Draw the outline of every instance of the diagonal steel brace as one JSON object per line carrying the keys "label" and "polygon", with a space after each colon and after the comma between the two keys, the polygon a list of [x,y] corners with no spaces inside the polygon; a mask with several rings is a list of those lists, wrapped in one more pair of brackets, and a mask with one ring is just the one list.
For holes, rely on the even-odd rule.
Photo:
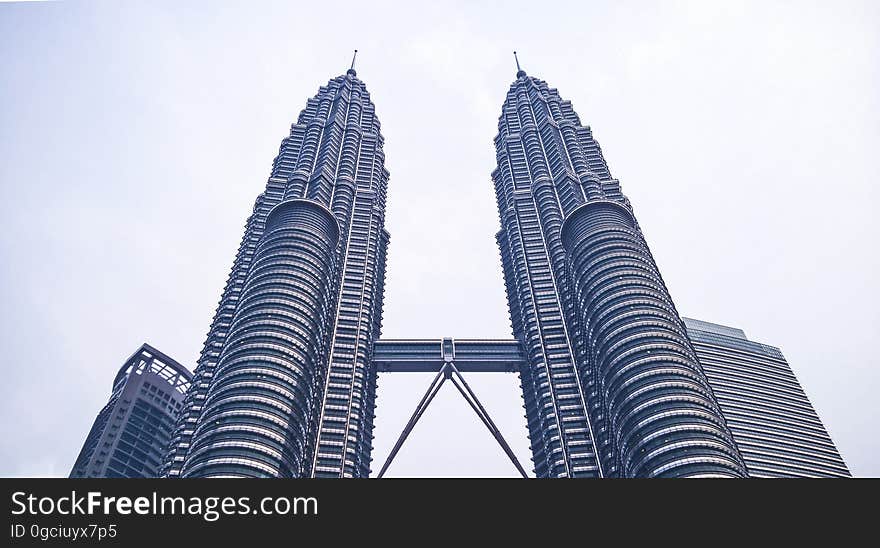
{"label": "diagonal steel brace", "polygon": [[446,380],[450,380],[494,437],[524,479],[528,476],[504,438],[479,400],[452,361],[446,361],[432,381],[427,391],[417,406],[414,412],[388,456],[377,477],[382,478],[405,441],[419,420]]}

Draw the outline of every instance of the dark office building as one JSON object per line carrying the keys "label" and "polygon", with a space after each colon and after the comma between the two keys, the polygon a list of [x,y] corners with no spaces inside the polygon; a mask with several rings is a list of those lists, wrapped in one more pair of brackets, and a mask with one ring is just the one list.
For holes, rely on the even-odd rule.
{"label": "dark office building", "polygon": [[180,411],[184,396],[190,385],[191,373],[177,362],[147,344],[143,344],[122,366],[114,380],[110,399],[97,416],[70,474],[70,478],[97,477],[119,477],[132,478],[157,477],[159,469],[170,439],[175,420]]}
{"label": "dark office building", "polygon": [[778,348],[750,341],[742,330],[693,319],[683,318],[700,361],[748,469],[750,477],[849,477],[850,473],[786,360]]}

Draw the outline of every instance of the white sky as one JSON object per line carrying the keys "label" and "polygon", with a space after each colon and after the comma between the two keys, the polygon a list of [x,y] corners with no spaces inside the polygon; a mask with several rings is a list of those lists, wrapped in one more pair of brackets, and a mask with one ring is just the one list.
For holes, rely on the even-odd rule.
{"label": "white sky", "polygon": [[[497,115],[515,71],[511,50],[519,50],[524,69],[557,87],[594,131],[614,175],[622,181],[681,314],[742,328],[754,340],[781,347],[855,475],[880,475],[878,339],[877,152],[880,147],[880,6],[875,2],[571,2],[506,2],[443,3],[228,3],[32,3],[0,5],[0,365],[0,475],[67,475],[120,364],[144,340],[193,367],[241,237],[243,225],[290,124],[318,87],[347,68],[352,48],[360,49],[357,71],[371,91],[383,128],[391,181],[386,224],[392,235],[386,284],[385,337],[510,337],[510,329],[494,235],[498,222],[491,183]],[[514,475],[514,469],[452,387],[445,387],[397,458],[388,475]],[[374,469],[378,469],[430,379],[404,374],[380,377]],[[470,375],[470,381],[527,467],[531,466],[517,379],[512,375]]]}

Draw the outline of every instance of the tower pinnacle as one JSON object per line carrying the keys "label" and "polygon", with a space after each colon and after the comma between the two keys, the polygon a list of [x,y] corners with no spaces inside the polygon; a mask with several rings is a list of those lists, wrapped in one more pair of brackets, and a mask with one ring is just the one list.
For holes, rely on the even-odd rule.
{"label": "tower pinnacle", "polygon": [[356,72],[354,68],[357,54],[358,50],[356,49],[355,48],[353,55],[350,68],[347,72],[347,73],[353,75],[351,76],[356,76]]}
{"label": "tower pinnacle", "polygon": [[513,53],[514,55],[517,67],[517,75],[516,73],[517,78],[523,77],[526,76],[526,72],[521,69],[516,50]]}

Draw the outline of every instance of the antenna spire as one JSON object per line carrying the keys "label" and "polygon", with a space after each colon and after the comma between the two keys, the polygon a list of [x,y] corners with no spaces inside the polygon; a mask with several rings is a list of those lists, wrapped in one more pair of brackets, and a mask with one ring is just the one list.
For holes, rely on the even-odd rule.
{"label": "antenna spire", "polygon": [[353,55],[350,68],[348,71],[348,73],[354,76],[356,75],[356,72],[354,68],[357,54],[358,50],[356,49],[355,48]]}
{"label": "antenna spire", "polygon": [[517,78],[521,77],[526,76],[526,72],[521,69],[516,50],[513,53],[514,55],[517,67]]}

